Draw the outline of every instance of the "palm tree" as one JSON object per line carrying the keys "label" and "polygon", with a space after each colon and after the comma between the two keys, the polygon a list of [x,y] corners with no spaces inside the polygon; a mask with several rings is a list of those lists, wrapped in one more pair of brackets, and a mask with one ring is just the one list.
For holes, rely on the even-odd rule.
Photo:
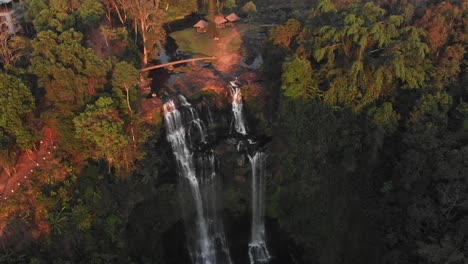
{"label": "palm tree", "polygon": [[50,225],[51,225],[51,229],[54,234],[58,235],[62,233],[63,223],[68,219],[69,213],[65,212],[66,207],[62,207],[60,211],[56,212],[50,213],[48,217]]}

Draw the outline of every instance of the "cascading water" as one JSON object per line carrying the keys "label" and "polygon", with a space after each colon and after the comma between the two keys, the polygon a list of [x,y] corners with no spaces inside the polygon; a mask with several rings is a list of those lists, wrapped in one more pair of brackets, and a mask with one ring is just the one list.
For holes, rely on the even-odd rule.
{"label": "cascading water", "polygon": [[[188,144],[189,142],[192,149],[196,144],[205,142],[206,133],[203,121],[198,117],[198,113],[187,101],[184,96],[179,96],[179,101],[189,115],[183,115],[177,109],[173,101],[170,101],[164,104],[164,115],[167,132],[167,138],[171,145],[177,162],[179,174],[181,176],[181,185],[187,185],[193,201],[195,214],[194,225],[186,225],[188,237],[193,234],[194,238],[189,240],[189,250],[194,264],[216,264],[214,263],[230,264],[231,262],[229,251],[226,244],[223,225],[218,216],[219,205],[218,202],[218,194],[220,186],[215,170],[215,157],[211,154],[200,154],[194,163],[194,156],[198,155],[189,149]],[[185,124],[187,124],[187,130]]]}
{"label": "cascading water", "polygon": [[[183,106],[188,110],[189,114],[186,118],[186,122],[188,125],[188,133],[187,133],[190,145],[191,146],[193,147],[196,143],[201,143],[205,141],[206,135],[206,131],[205,126],[203,122],[199,117],[197,112],[192,106],[186,99],[183,95],[179,95],[179,100],[182,106]],[[194,132],[193,130],[195,127],[196,131]]]}
{"label": "cascading water", "polygon": [[229,87],[232,98],[232,110],[234,118],[234,125],[235,131],[241,134],[246,135],[247,133],[244,121],[243,114],[243,106],[242,99],[241,90],[238,86],[237,79],[236,77],[236,81],[231,81]]}
{"label": "cascading water", "polygon": [[252,170],[252,206],[251,239],[249,243],[249,258],[251,264],[260,263],[265,263],[269,261],[271,257],[268,251],[265,240],[265,226],[264,222],[265,212],[265,204],[264,206],[265,198],[264,196],[265,192],[266,160],[266,155],[262,152],[256,152],[253,157],[249,156]]}
{"label": "cascading water", "polygon": [[196,225],[198,238],[197,245],[192,245],[192,252],[191,252],[194,263],[207,264],[215,263],[215,257],[213,244],[208,235],[208,230],[206,220],[203,211],[202,199],[199,184],[195,174],[195,170],[192,158],[192,154],[189,150],[186,143],[186,132],[182,122],[182,118],[173,101],[170,101],[163,105],[164,111],[164,115],[167,132],[167,138],[171,145],[176,159],[180,174],[184,180],[187,180],[190,186],[196,209]]}
{"label": "cascading water", "polygon": [[202,154],[198,157],[197,168],[197,174],[200,175],[200,182],[202,197],[204,204],[206,215],[209,220],[208,232],[210,237],[214,239],[214,243],[218,262],[228,264],[232,263],[229,250],[228,249],[224,233],[224,228],[222,220],[219,216],[218,212],[222,207],[219,197],[221,196],[221,183],[216,174],[215,163],[215,155],[211,154]]}

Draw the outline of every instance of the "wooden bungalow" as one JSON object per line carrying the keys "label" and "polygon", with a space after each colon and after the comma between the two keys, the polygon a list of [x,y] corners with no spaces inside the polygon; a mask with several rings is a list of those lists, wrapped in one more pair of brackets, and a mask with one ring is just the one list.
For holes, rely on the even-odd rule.
{"label": "wooden bungalow", "polygon": [[193,27],[195,27],[197,32],[201,33],[205,33],[207,30],[208,24],[209,23],[203,20],[201,20],[197,22]]}
{"label": "wooden bungalow", "polygon": [[227,21],[223,16],[219,15],[217,15],[214,20],[215,24],[216,24],[216,28],[224,28]]}
{"label": "wooden bungalow", "polygon": [[234,26],[234,22],[240,20],[240,17],[236,15],[238,14],[232,13],[226,17],[227,21],[229,21],[225,24],[229,26]]}

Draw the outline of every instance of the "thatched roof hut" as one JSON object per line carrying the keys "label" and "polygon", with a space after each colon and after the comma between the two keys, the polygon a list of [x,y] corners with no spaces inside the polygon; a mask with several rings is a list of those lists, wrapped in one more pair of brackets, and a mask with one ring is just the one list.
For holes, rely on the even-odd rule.
{"label": "thatched roof hut", "polygon": [[199,32],[203,33],[207,31],[208,24],[209,23],[203,20],[201,20],[197,22],[193,27],[194,27],[198,30],[196,31]]}
{"label": "thatched roof hut", "polygon": [[226,17],[226,18],[228,22],[226,24],[229,26],[234,26],[234,22],[240,20],[240,17],[236,15],[238,14],[232,13],[231,14]]}
{"label": "thatched roof hut", "polygon": [[224,28],[227,21],[223,16],[219,15],[217,15],[214,20],[215,23],[217,28]]}
{"label": "thatched roof hut", "polygon": [[233,13],[229,14],[231,15],[226,16],[226,19],[231,22],[234,22],[240,20],[240,18],[237,14]]}

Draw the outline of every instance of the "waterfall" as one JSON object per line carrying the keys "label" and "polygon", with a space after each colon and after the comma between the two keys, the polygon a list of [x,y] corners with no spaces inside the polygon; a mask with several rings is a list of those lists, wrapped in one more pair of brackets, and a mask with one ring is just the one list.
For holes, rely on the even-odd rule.
{"label": "waterfall", "polygon": [[205,106],[207,107],[208,124],[208,125],[212,130],[215,126],[214,119],[213,119],[210,107],[208,106],[210,105]]}
{"label": "waterfall", "polygon": [[230,264],[232,263],[229,250],[228,249],[224,233],[224,228],[222,220],[219,216],[218,212],[222,207],[220,196],[221,196],[221,183],[216,174],[215,157],[213,154],[203,154],[198,157],[197,167],[202,193],[202,198],[204,202],[207,218],[209,221],[208,231],[211,238],[213,238],[213,242],[216,250],[217,258],[221,264]]}
{"label": "waterfall", "polygon": [[198,143],[204,143],[206,136],[206,129],[203,121],[199,118],[198,113],[194,107],[189,103],[183,95],[179,95],[179,100],[181,105],[187,110],[189,114],[186,119],[186,123],[188,124],[188,132],[187,134],[190,145],[192,148]]}
{"label": "waterfall", "polygon": [[192,158],[192,154],[189,150],[186,143],[186,133],[180,113],[172,100],[163,105],[164,111],[164,115],[167,132],[167,139],[171,145],[176,159],[180,174],[184,179],[188,181],[192,194],[195,206],[196,214],[196,225],[198,238],[197,245],[193,246],[191,252],[195,263],[206,264],[215,264],[214,246],[208,235],[208,230],[206,220],[203,211],[202,199],[199,184],[195,174],[195,170]]}
{"label": "waterfall", "polygon": [[266,246],[265,237],[265,226],[264,222],[265,212],[265,196],[264,198],[265,190],[266,162],[266,155],[262,152],[256,152],[252,158],[249,154],[249,159],[251,164],[252,172],[252,208],[251,231],[251,239],[249,245],[249,258],[251,264],[268,262],[271,257]]}
{"label": "waterfall", "polygon": [[[220,188],[219,180],[216,176],[215,163],[215,157],[211,154],[200,154],[194,153],[189,149],[188,142],[192,149],[195,144],[205,142],[206,132],[203,121],[199,119],[197,111],[191,106],[183,96],[179,96],[180,103],[184,108],[184,115],[177,109],[173,101],[166,102],[163,107],[167,134],[167,139],[171,144],[178,168],[178,172],[181,177],[181,186],[188,186],[190,197],[194,204],[195,218],[191,219],[194,224],[186,224],[189,250],[191,256],[194,264],[200,264],[231,263],[229,252],[226,244],[222,222],[218,216],[219,206],[218,195]],[[191,233],[193,238],[189,237]]]}
{"label": "waterfall", "polygon": [[245,135],[247,134],[243,116],[243,106],[242,99],[241,90],[238,86],[237,79],[237,77],[235,81],[231,81],[229,86],[231,95],[232,97],[232,108],[234,119],[234,125],[235,131],[241,134]]}

